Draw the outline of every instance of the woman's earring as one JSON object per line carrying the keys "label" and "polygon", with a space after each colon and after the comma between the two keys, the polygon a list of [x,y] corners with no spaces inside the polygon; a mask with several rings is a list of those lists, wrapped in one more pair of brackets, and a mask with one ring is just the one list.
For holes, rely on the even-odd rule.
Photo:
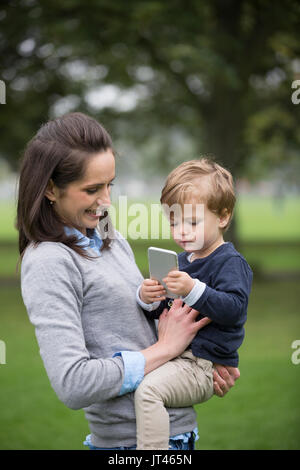
{"label": "woman's earring", "polygon": [[54,203],[54,201],[50,201],[50,205],[53,205]]}

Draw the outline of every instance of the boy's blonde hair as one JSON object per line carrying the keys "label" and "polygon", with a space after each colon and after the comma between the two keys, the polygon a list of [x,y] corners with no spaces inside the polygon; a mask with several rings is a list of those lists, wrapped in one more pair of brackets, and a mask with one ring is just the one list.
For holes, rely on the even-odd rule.
{"label": "boy's blonde hair", "polygon": [[185,162],[180,165],[170,173],[162,190],[160,202],[170,207],[174,204],[180,204],[181,206],[196,200],[200,203],[205,203],[208,209],[219,216],[229,213],[230,215],[229,221],[223,231],[227,230],[233,215],[233,212],[236,199],[234,189],[233,178],[230,172],[209,158],[205,157],[198,159]]}

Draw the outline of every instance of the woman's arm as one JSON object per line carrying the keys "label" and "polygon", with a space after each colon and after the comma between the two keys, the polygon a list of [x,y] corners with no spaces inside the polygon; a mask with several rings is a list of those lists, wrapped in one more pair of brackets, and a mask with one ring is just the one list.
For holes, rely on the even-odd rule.
{"label": "woman's arm", "polygon": [[181,354],[191,342],[198,331],[212,321],[208,318],[204,318],[198,321],[195,321],[200,312],[192,309],[187,305],[182,306],[183,301],[179,299],[175,299],[171,308],[168,312],[167,308],[160,316],[158,328],[158,334],[159,338],[157,342],[151,346],[141,351],[145,358],[145,375],[165,363]]}
{"label": "woman's arm", "polygon": [[[158,330],[159,336],[159,340],[153,345],[146,349],[141,351],[145,358],[145,375],[161,365],[182,353],[191,342],[194,337],[199,330],[212,321],[206,317],[196,322],[195,320],[199,314],[199,312],[190,308],[187,304],[182,307],[183,300],[175,299],[170,310],[165,310],[160,317]],[[217,396],[224,397],[230,388],[234,386],[236,380],[241,376],[238,368],[214,364],[214,391]]]}
{"label": "woman's arm", "polygon": [[117,397],[124,379],[124,365],[121,357],[107,358],[91,358],[87,348],[82,325],[83,281],[80,271],[67,250],[54,244],[47,243],[31,249],[27,249],[22,263],[21,280],[23,299],[31,322],[34,326],[41,356],[49,379],[54,390],[61,401],[70,408],[77,409],[86,407],[97,402]]}

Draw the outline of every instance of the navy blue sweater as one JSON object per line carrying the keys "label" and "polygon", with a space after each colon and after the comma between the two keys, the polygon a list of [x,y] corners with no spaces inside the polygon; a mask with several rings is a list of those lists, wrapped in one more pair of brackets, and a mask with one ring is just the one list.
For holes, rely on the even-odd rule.
{"label": "navy blue sweater", "polygon": [[[228,242],[223,244],[207,257],[195,260],[191,263],[188,259],[188,253],[183,252],[178,255],[179,269],[188,273],[192,278],[196,278],[205,283],[206,287],[201,297],[192,307],[200,312],[198,319],[207,316],[213,321],[199,331],[193,340],[190,346],[194,355],[214,362],[230,366],[237,367],[239,359],[237,351],[244,339],[244,326],[247,316],[248,299],[250,294],[253,276],[251,268],[241,254],[236,251],[232,243]],[[149,318],[158,318],[168,303],[168,299],[161,303],[157,309],[151,312],[144,311]]]}

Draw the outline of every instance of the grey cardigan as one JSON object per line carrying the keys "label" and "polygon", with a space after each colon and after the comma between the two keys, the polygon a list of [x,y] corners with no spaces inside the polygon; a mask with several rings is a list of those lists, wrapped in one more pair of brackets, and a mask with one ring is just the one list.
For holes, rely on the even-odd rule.
{"label": "grey cardigan", "polygon": [[[138,351],[146,348],[158,340],[154,320],[148,320],[136,302],[136,291],[143,278],[135,262],[131,248],[125,239],[118,233],[110,249],[102,251],[100,256],[92,260],[87,260],[63,244],[54,242],[42,242],[36,247],[30,246],[26,249],[21,268],[21,285],[23,299],[31,322],[35,327],[35,331],[42,359],[52,386],[60,400],[68,407],[74,409],[84,409],[92,434],[92,442],[96,447],[134,446],[136,442],[136,430],[133,397],[133,391],[119,397],[124,377],[124,364],[121,356],[112,357],[117,351]],[[171,436],[192,430],[196,425],[196,417],[193,408],[169,409],[171,429]],[[89,248],[88,253],[95,256],[95,252]]]}

